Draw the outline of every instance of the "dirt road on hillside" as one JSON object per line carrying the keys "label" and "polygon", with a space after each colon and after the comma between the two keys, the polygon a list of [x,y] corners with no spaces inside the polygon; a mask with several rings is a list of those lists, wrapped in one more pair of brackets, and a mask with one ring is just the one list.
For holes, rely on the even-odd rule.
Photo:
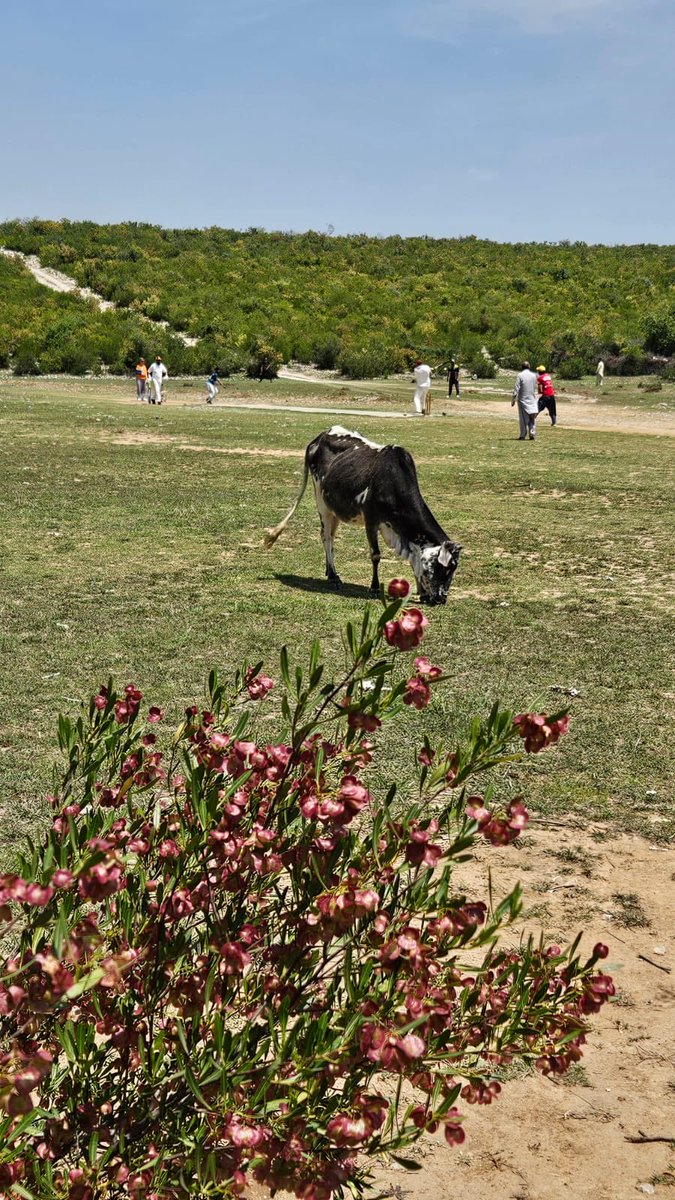
{"label": "dirt road on hillside", "polygon": [[[106,299],[89,288],[80,286],[75,279],[53,268],[44,267],[36,255],[26,255],[21,252],[0,247],[0,252],[7,257],[21,260],[37,282],[51,290],[61,293],[74,293],[82,299],[93,302],[101,312],[118,308],[115,303]],[[198,339],[170,328],[167,321],[154,321],[140,312],[137,316],[147,324],[168,331],[187,346],[197,346]]]}

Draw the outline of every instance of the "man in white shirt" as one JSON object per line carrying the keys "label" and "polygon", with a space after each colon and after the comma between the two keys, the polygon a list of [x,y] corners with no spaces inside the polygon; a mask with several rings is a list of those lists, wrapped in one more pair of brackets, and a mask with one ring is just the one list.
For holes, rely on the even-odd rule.
{"label": "man in white shirt", "polygon": [[538,411],[537,392],[537,376],[531,369],[529,361],[525,361],[522,366],[521,372],[517,375],[514,387],[512,402],[512,408],[517,402],[519,419],[519,440],[534,440],[536,435],[536,419]]}
{"label": "man in white shirt", "polygon": [[605,368],[604,360],[600,359],[597,364],[596,373],[596,386],[603,386],[604,382]]}
{"label": "man in white shirt", "polygon": [[414,396],[414,404],[416,413],[420,415],[424,415],[430,412],[430,402],[431,368],[421,360],[417,359],[413,373],[416,386]]}
{"label": "man in white shirt", "polygon": [[149,376],[151,381],[152,391],[152,396],[151,403],[162,405],[162,387],[164,379],[168,378],[168,371],[162,360],[160,355],[157,355],[155,360],[149,368]]}

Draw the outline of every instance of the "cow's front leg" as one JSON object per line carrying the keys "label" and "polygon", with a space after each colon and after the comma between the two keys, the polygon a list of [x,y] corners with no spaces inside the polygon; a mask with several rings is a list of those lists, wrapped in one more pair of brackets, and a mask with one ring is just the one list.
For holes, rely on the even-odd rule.
{"label": "cow's front leg", "polygon": [[341,585],[341,580],[335,568],[334,555],[334,539],[339,523],[339,519],[329,512],[323,512],[321,516],[321,528],[326,560],[326,576],[329,583],[339,589]]}
{"label": "cow's front leg", "polygon": [[378,540],[378,535],[377,526],[366,525],[366,531],[370,552],[373,569],[371,584],[371,591],[374,595],[378,595],[380,586],[379,581],[379,564],[381,559],[381,555]]}

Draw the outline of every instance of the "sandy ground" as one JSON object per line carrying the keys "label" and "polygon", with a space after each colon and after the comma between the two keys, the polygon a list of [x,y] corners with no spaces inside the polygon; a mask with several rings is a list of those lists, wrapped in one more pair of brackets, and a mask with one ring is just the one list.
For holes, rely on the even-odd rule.
{"label": "sandy ground", "polygon": [[[420,418],[411,412],[402,391],[400,408],[342,406],[328,402],[322,397],[298,393],[296,404],[287,398],[270,401],[254,401],[236,395],[236,381],[222,386],[220,399],[210,406],[210,411],[233,409],[309,413],[342,418],[376,417],[384,421],[408,418],[412,421],[423,419],[445,427],[450,421],[467,417],[490,417],[500,422],[509,423],[515,440],[518,434],[517,416],[506,399],[511,394],[497,389],[465,388],[464,395],[468,397],[459,401],[444,399],[435,404],[431,417]],[[573,429],[612,433],[635,434],[662,437],[675,437],[675,412],[647,412],[626,406],[619,409],[595,405],[584,397],[569,395],[558,397],[558,424],[552,436],[565,429]],[[169,384],[165,390],[164,407],[206,408],[202,388],[172,390]],[[130,388],[129,395],[119,399],[120,403],[134,405],[139,403]],[[548,434],[549,419],[545,415],[539,420]],[[349,381],[334,382],[343,391],[350,387]],[[364,383],[350,385],[363,394]],[[221,395],[225,387],[233,389],[226,395]]]}
{"label": "sandy ground", "polygon": [[[631,835],[610,835],[602,825],[582,831],[560,821],[535,827],[524,837],[522,848],[485,849],[478,860],[462,868],[462,885],[483,895],[486,869],[491,867],[495,899],[520,880],[524,887],[523,916],[507,937],[516,944],[522,931],[543,932],[548,940],[565,942],[584,927],[583,951],[602,939],[611,949],[604,966],[614,977],[618,996],[594,1019],[582,1068],[573,1069],[570,1080],[553,1082],[531,1071],[505,1084],[501,1098],[488,1108],[465,1107],[467,1139],[461,1148],[449,1149],[440,1135],[420,1143],[414,1152],[422,1169],[408,1172],[390,1161],[376,1164],[374,1195],[402,1200],[544,1200],[625,1200],[640,1194],[675,1195],[675,1146],[663,1141],[636,1144],[626,1139],[641,1136],[675,1138],[675,853]],[[261,1200],[268,1193],[252,1188],[250,1200]]]}

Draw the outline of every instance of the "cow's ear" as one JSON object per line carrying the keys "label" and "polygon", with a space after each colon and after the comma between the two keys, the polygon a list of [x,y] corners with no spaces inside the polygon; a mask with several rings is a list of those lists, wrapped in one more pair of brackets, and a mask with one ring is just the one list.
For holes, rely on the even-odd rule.
{"label": "cow's ear", "polygon": [[452,560],[452,543],[446,541],[441,546],[438,558],[439,565],[446,568]]}

